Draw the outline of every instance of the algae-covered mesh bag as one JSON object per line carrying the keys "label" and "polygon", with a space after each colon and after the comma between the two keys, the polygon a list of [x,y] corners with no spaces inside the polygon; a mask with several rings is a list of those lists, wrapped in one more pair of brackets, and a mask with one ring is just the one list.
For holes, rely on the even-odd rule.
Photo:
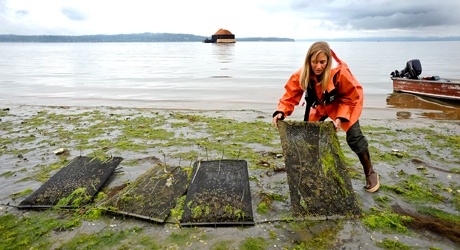
{"label": "algae-covered mesh bag", "polygon": [[343,158],[343,156],[333,122],[307,122],[279,121],[278,125],[283,152],[284,154],[292,208],[295,217],[322,217],[359,215],[360,211],[352,185],[347,172]]}

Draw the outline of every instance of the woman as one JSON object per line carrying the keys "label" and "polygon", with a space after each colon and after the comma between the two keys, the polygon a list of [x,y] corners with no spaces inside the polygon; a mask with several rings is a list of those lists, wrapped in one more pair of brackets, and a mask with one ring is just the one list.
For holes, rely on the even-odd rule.
{"label": "woman", "polygon": [[[367,140],[362,133],[358,120],[361,114],[363,105],[363,90],[360,84],[354,77],[345,63],[339,60],[326,42],[317,42],[312,44],[307,54],[303,67],[293,74],[285,86],[286,93],[280,99],[277,110],[273,113],[273,123],[277,128],[277,122],[292,114],[296,105],[298,105],[304,93],[307,104],[304,121],[323,121],[328,117],[333,119],[337,133],[341,127],[346,133],[346,139],[349,146],[357,155],[363,167],[366,178],[366,191],[371,192],[375,192],[380,188],[379,176],[374,170],[371,161],[368,149],[368,144]],[[336,60],[337,66],[333,67],[333,63],[332,59]]]}

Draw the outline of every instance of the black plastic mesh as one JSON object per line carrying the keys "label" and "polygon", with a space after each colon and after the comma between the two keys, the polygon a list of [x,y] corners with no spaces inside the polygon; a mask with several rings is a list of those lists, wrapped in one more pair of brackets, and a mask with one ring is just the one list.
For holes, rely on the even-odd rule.
{"label": "black plastic mesh", "polygon": [[254,225],[253,217],[251,196],[249,182],[249,178],[247,166],[247,162],[243,160],[216,160],[214,161],[200,161],[194,163],[193,170],[184,206],[184,212],[181,221],[181,226],[198,225]]}
{"label": "black plastic mesh", "polygon": [[150,169],[131,184],[102,204],[101,207],[115,213],[122,214],[163,223],[176,205],[179,198],[186,193],[187,185],[187,172],[178,167],[174,169],[169,169],[165,171],[160,164]]}
{"label": "black plastic mesh", "polygon": [[294,216],[299,217],[345,216],[354,215],[360,215],[360,210],[344,163],[340,155],[343,157],[333,122],[304,122],[280,121],[278,125],[286,166],[292,207]]}
{"label": "black plastic mesh", "polygon": [[[77,207],[91,202],[93,198],[123,159],[120,157],[114,157],[109,159],[103,160],[96,158],[80,156],[73,159],[70,163],[55,174],[44,184],[30,196],[21,202],[18,206],[20,208],[48,208],[57,205],[61,199],[68,198],[68,201],[59,205],[63,207]],[[80,193],[74,193],[77,189],[85,191]]]}

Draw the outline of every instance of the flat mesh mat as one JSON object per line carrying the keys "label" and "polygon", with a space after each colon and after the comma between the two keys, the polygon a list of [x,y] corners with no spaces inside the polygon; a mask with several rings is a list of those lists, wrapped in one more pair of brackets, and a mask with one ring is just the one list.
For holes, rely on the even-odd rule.
{"label": "flat mesh mat", "polygon": [[122,160],[124,159],[120,157],[114,157],[109,159],[103,160],[96,158],[80,156],[75,158],[66,166],[59,171],[30,196],[28,197],[19,204],[18,208],[49,208],[57,205],[60,200],[59,206],[66,208],[77,207],[84,205],[92,201],[94,197]]}
{"label": "flat mesh mat", "polygon": [[318,217],[359,215],[360,211],[343,159],[343,154],[332,122],[303,122],[281,121],[278,124],[281,142],[284,154],[291,200],[291,204],[293,211],[295,217]]}
{"label": "flat mesh mat", "polygon": [[136,217],[162,223],[166,220],[171,211],[177,204],[178,199],[186,193],[188,173],[179,167],[172,169],[164,170],[163,166],[157,165],[150,169],[121,191],[106,201],[101,204],[102,208],[115,213]]}
{"label": "flat mesh mat", "polygon": [[180,222],[181,226],[204,225],[210,225],[214,226],[221,225],[254,225],[253,218],[252,205],[247,164],[245,160],[216,160],[214,161],[199,161],[194,163],[192,174],[184,205],[184,212]]}

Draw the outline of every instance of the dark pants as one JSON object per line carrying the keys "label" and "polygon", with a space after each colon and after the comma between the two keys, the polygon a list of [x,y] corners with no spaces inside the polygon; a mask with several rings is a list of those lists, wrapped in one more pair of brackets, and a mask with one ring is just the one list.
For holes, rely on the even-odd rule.
{"label": "dark pants", "polygon": [[359,123],[359,119],[358,121],[352,125],[346,133],[346,140],[351,149],[358,155],[362,154],[363,153],[368,150],[368,142],[366,138],[363,134],[360,127]]}

